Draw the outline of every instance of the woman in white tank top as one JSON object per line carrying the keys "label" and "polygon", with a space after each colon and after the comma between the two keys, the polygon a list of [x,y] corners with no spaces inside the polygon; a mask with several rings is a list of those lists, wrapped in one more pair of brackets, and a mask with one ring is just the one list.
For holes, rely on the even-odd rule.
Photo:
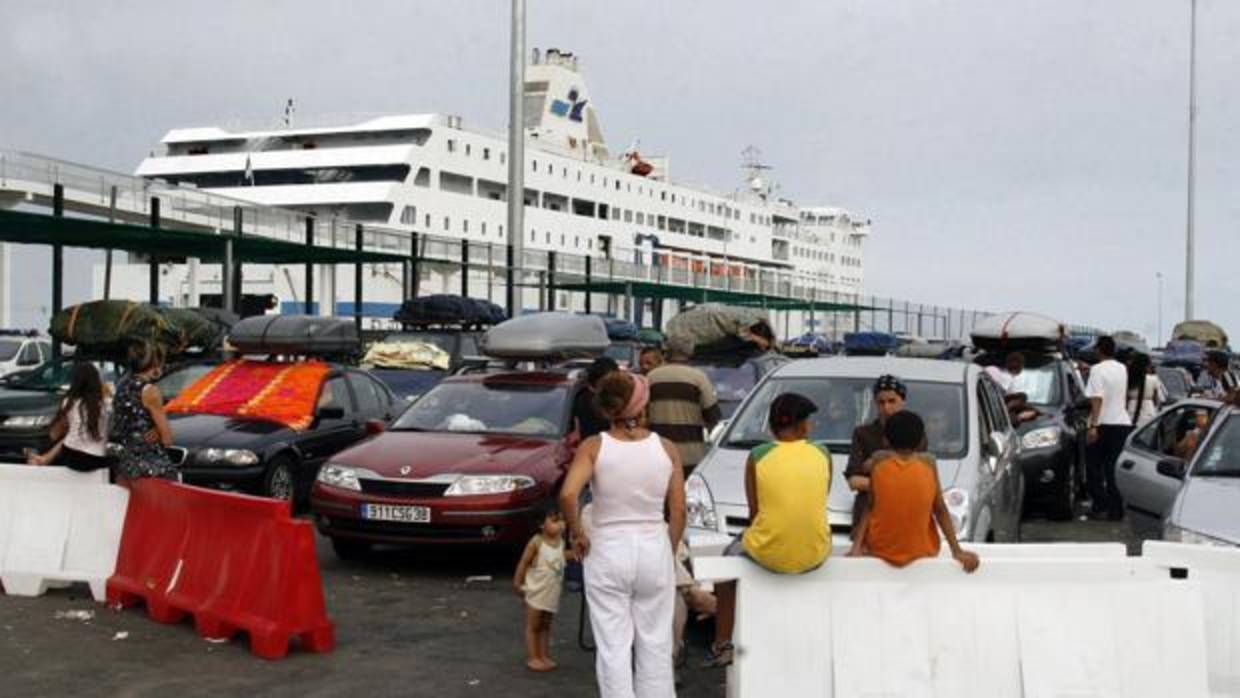
{"label": "woman in white tank top", "polygon": [[[561,491],[560,500],[578,557],[584,561],[585,587],[593,633],[597,645],[596,674],[601,698],[669,698],[674,696],[672,627],[675,602],[673,553],[686,527],[682,464],[675,446],[646,429],[645,410],[650,392],[645,378],[617,371],[600,381],[595,399],[599,410],[611,419],[611,429],[587,440],[579,447]],[[591,530],[583,530],[579,508],[580,494],[588,483],[592,494]]]}

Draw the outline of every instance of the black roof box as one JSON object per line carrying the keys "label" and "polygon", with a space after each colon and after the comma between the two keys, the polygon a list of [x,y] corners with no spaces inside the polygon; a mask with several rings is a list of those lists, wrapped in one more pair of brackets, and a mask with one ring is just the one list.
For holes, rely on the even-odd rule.
{"label": "black roof box", "polygon": [[347,355],[359,353],[360,343],[355,321],[351,318],[324,317],[301,315],[262,315],[243,319],[235,324],[229,334],[229,343],[239,352],[246,354],[320,355]]}

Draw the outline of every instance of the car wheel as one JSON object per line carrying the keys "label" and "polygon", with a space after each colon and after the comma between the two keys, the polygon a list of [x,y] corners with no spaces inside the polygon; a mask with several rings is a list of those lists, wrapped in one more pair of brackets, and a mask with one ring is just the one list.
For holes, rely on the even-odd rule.
{"label": "car wheel", "polygon": [[331,540],[333,550],[337,557],[343,560],[354,560],[359,559],[367,555],[370,551],[372,546],[367,542],[333,537]]}
{"label": "car wheel", "polygon": [[286,456],[278,456],[271,461],[264,475],[263,486],[263,494],[271,498],[285,500],[295,505],[296,484],[294,474],[294,465],[292,460]]}

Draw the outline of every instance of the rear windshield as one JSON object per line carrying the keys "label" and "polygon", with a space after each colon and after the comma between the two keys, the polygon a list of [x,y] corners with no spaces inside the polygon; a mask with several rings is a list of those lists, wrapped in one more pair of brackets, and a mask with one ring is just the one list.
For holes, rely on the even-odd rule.
{"label": "rear windshield", "polygon": [[[819,410],[812,418],[811,440],[824,442],[839,449],[848,448],[854,428],[875,420],[875,406],[872,392],[873,378],[784,378],[767,380],[738,414],[724,440],[724,447],[747,448],[771,438],[767,425],[769,406],[776,396],[790,392],[798,393],[813,401]],[[964,388],[956,383],[907,382],[909,393],[906,408],[920,415],[925,422],[930,451],[940,458],[962,458],[967,451]]]}
{"label": "rear windshield", "polygon": [[1208,443],[1205,450],[1197,462],[1193,475],[1204,477],[1240,477],[1240,416],[1230,415],[1224,424],[1220,426]]}
{"label": "rear windshield", "polygon": [[14,340],[0,340],[0,361],[7,361],[14,358],[22,346],[22,342]]}

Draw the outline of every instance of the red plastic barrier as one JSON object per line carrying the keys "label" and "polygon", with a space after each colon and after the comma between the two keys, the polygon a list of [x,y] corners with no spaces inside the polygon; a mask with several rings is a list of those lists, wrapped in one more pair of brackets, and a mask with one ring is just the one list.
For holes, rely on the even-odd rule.
{"label": "red plastic barrier", "polygon": [[108,602],[128,607],[144,601],[149,617],[160,623],[175,623],[192,614],[199,635],[213,639],[230,638],[239,630],[249,634],[252,653],[269,660],[286,656],[291,638],[297,637],[302,647],[315,652],[330,652],[335,646],[334,625],[327,617],[312,524],[292,519],[287,502],[222,492],[148,478],[132,484],[116,572],[107,585]]}

